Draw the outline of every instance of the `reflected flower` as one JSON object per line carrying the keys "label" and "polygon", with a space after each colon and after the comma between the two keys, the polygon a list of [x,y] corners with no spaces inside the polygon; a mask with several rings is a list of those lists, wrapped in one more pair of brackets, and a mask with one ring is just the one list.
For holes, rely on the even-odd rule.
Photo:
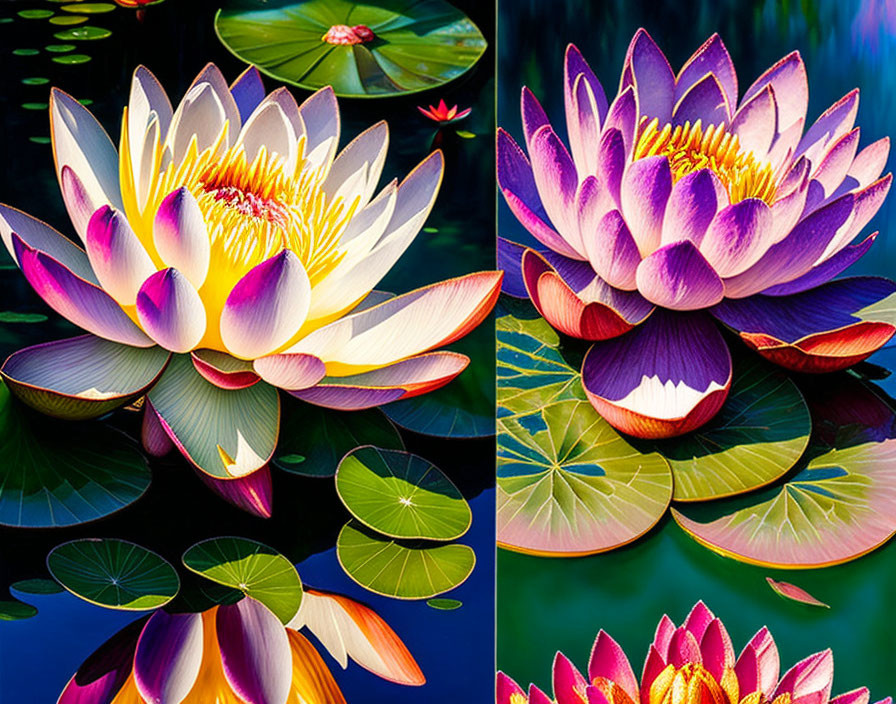
{"label": "reflected flower", "polygon": [[251,67],[230,87],[211,63],[197,77],[176,109],[155,77],[143,66],[135,71],[117,149],[88,109],[57,88],[52,91],[50,108],[55,164],[65,203],[82,248],[36,218],[0,205],[0,236],[27,279],[48,305],[89,334],[18,351],[3,365],[3,378],[21,399],[45,413],[66,418],[97,417],[148,392],[144,428],[146,448],[159,455],[174,445],[213,483],[229,480],[225,493],[243,494],[257,513],[269,511],[270,476],[249,477],[267,465],[277,443],[280,405],[276,387],[312,404],[345,410],[366,408],[431,391],[453,380],[470,362],[464,355],[435,349],[463,337],[486,317],[497,296],[501,272],[472,273],[394,297],[373,289],[413,241],[432,208],[443,175],[442,153],[433,152],[400,183],[395,179],[376,193],[387,150],[388,126],[379,121],[337,153],[341,120],[334,92],[325,87],[299,105],[285,88],[265,95],[259,72]]}
{"label": "reflected flower", "polygon": [[881,278],[859,277],[830,281],[868,251],[877,233],[856,244],[851,243],[878,210],[890,188],[891,174],[880,178],[890,149],[886,137],[859,150],[859,129],[854,126],[858,105],[858,89],[841,98],[805,130],[808,90],[805,66],[795,51],[764,72],[740,97],[734,66],[719,36],[711,36],[676,74],[647,32],[638,30],[626,55],[618,94],[611,100],[575,46],[567,49],[564,81],[568,147],[561,141],[532,92],[522,89],[522,122],[528,156],[504,130],[498,132],[498,179],[509,208],[534,238],[527,245],[501,241],[500,258],[508,276],[506,292],[528,297],[552,326],[563,333],[594,342],[582,368],[584,389],[593,405],[617,429],[647,439],[688,433],[711,419],[724,404],[731,384],[731,358],[718,322],[735,332],[750,348],[779,365],[802,372],[829,372],[853,365],[886,344],[896,329],[888,298],[896,292],[896,284]]}
{"label": "reflected flower", "polygon": [[[497,704],[622,704],[687,704],[699,701],[722,704],[868,704],[871,692],[865,687],[831,698],[834,670],[833,655],[830,649],[812,655],[797,663],[781,677],[778,649],[768,628],[760,629],[736,658],[731,639],[722,622],[700,601],[693,609],[682,626],[677,627],[667,615],[659,623],[639,681],[627,657],[615,640],[602,630],[595,639],[585,678],[561,652],[556,655],[553,667],[553,700],[532,684],[528,693],[502,672],[497,676]],[[876,704],[892,704],[889,697]]]}
{"label": "reflected flower", "polygon": [[374,674],[399,684],[417,686],[426,683],[421,671],[401,639],[371,608],[343,596],[307,589],[299,613],[286,627],[261,603],[247,596],[234,605],[217,606],[201,613],[170,614],[161,610],[124,628],[100,647],[75,673],[58,700],[58,704],[138,704],[160,702],[195,704],[250,702],[254,704],[338,704],[346,701],[321,655],[299,630],[306,626],[344,669],[349,657]]}
{"label": "reflected flower", "polygon": [[471,113],[472,108],[467,108],[458,112],[458,105],[454,105],[449,109],[444,99],[440,99],[438,106],[429,105],[427,109],[417,105],[417,109],[426,117],[442,125],[453,123],[463,119]]}

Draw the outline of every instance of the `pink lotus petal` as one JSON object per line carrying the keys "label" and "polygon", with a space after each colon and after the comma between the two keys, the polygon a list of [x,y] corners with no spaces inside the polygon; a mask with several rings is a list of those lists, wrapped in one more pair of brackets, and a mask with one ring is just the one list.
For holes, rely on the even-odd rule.
{"label": "pink lotus petal", "polygon": [[206,314],[204,305],[197,291],[177,269],[169,268],[157,272],[148,278],[140,288],[136,301],[137,314],[143,329],[162,347],[176,353],[188,352],[200,342],[206,331]]}
{"label": "pink lotus petal", "polygon": [[402,388],[371,388],[328,385],[319,385],[306,390],[289,392],[293,396],[311,404],[330,409],[349,411],[362,410],[377,407],[401,399],[406,395]]}
{"label": "pink lotus petal", "polygon": [[155,457],[162,457],[168,454],[175,447],[160,421],[157,414],[147,398],[144,402],[144,410],[141,428],[141,442],[144,449],[147,453]]}
{"label": "pink lotus petal", "polygon": [[539,688],[533,684],[529,687],[528,704],[554,704],[553,700]]}
{"label": "pink lotus petal", "polygon": [[[499,670],[496,677],[496,704],[520,704],[527,699],[525,692],[514,680]],[[518,697],[517,701],[513,701],[513,697]]]}
{"label": "pink lotus petal", "polygon": [[830,700],[830,704],[867,704],[870,700],[870,692],[867,687],[861,687],[833,698]]}
{"label": "pink lotus petal", "polygon": [[702,664],[702,656],[699,643],[693,633],[681,626],[673,635],[670,641],[667,659],[667,662],[678,669],[687,664]]}
{"label": "pink lotus petal", "polygon": [[621,687],[634,703],[638,698],[638,683],[629,661],[624,652],[617,642],[601,629],[594,643],[591,653],[588,666],[588,679],[593,682],[599,677],[605,678]]}
{"label": "pink lotus petal", "polygon": [[582,699],[588,684],[586,680],[564,654],[558,652],[555,657],[552,672],[553,691],[557,704],[582,704]]}
{"label": "pink lotus petal", "polygon": [[655,633],[653,644],[664,659],[668,652],[669,643],[677,627],[668,615],[664,614],[657,626]]}
{"label": "pink lotus petal", "polygon": [[777,593],[785,598],[805,604],[826,608],[830,608],[830,606],[818,600],[800,587],[787,582],[773,580],[772,578],[768,577],[766,579],[770,587]]}
{"label": "pink lotus petal", "polygon": [[796,150],[794,159],[804,155],[816,166],[820,163],[829,146],[852,129],[858,109],[859,97],[859,89],[854,89],[832,105],[807,129]]}
{"label": "pink lotus petal", "polygon": [[702,600],[697,602],[689,613],[687,618],[682,627],[692,633],[699,643],[709,625],[715,619],[714,615],[706,606]]}
{"label": "pink lotus petal", "polygon": [[261,603],[248,596],[236,604],[218,607],[216,619],[217,638],[225,675],[235,693],[249,704],[285,704],[290,693],[292,674],[292,653],[285,628],[271,611]]}
{"label": "pink lotus petal", "polygon": [[197,475],[204,484],[226,501],[239,508],[261,518],[270,518],[272,514],[272,502],[273,498],[272,477],[268,464],[246,475],[231,479],[219,479],[199,470],[195,471]]}
{"label": "pink lotus petal", "polygon": [[103,206],[94,213],[88,223],[86,235],[86,248],[93,269],[103,289],[122,305],[133,305],[142,283],[156,271],[156,267],[143,246],[131,228],[124,214],[107,206]]}
{"label": "pink lotus petal", "polygon": [[198,291],[205,281],[208,271],[210,259],[210,242],[204,217],[195,198],[185,186],[167,195],[156,212],[153,227],[153,240],[159,256],[166,265],[180,271]]}
{"label": "pink lotus petal", "polygon": [[206,380],[220,388],[231,390],[247,388],[259,382],[261,378],[253,370],[252,363],[245,360],[240,360],[223,352],[209,349],[191,350],[191,359],[195,368]]}
{"label": "pink lotus petal", "polygon": [[830,198],[843,181],[853,163],[859,143],[860,133],[859,128],[855,128],[844,135],[831,145],[821,162],[812,174],[812,178],[820,184],[825,198]]}
{"label": "pink lotus petal", "polygon": [[306,354],[279,354],[256,359],[253,363],[253,369],[264,380],[273,385],[288,391],[296,391],[310,388],[319,382],[325,375],[326,371],[324,363],[317,356]]}
{"label": "pink lotus petal", "polygon": [[650,690],[651,686],[660,673],[668,666],[665,657],[660,653],[655,645],[651,645],[642,671],[640,692],[641,702],[650,703]]}
{"label": "pink lotus petal", "polygon": [[199,673],[203,657],[203,627],[201,613],[169,614],[163,610],[158,610],[150,617],[139,638],[134,659],[134,676],[137,689],[145,700],[153,702],[169,702],[177,704],[183,701],[192,689]]}
{"label": "pink lotus petal", "polygon": [[768,85],[740,107],[735,114],[730,126],[730,131],[737,136],[742,149],[752,151],[757,158],[761,159],[767,155],[776,135],[777,109],[776,95],[771,85]]}
{"label": "pink lotus petal", "polygon": [[821,694],[821,702],[828,702],[833,680],[833,655],[831,649],[823,651],[812,655],[799,662],[783,675],[774,693],[775,698],[784,693],[791,694],[791,701],[795,702],[812,695]]}
{"label": "pink lotus petal", "polygon": [[720,619],[713,619],[707,627],[700,642],[703,663],[707,670],[721,683],[724,671],[732,668],[735,664],[735,656],[732,641]]}

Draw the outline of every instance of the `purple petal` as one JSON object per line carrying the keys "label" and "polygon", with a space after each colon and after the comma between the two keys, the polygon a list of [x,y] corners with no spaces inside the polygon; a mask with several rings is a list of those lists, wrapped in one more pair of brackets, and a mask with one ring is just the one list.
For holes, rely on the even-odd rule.
{"label": "purple petal", "polygon": [[174,444],[162,425],[158,415],[147,398],[144,402],[145,407],[141,427],[141,442],[144,449],[147,453],[155,457],[163,457],[174,449]]}
{"label": "purple petal", "polygon": [[583,176],[597,173],[596,145],[598,144],[601,131],[601,123],[596,99],[592,92],[591,86],[584,76],[580,75],[576,80],[567,99],[570,104],[566,111],[567,125],[571,153],[578,172]]}
{"label": "purple petal", "polygon": [[293,396],[317,406],[340,410],[361,410],[376,407],[402,398],[405,394],[404,389],[380,389],[319,385],[303,391],[291,392]]}
{"label": "purple petal", "polygon": [[134,677],[137,688],[145,700],[153,702],[167,702],[178,703],[185,699],[193,687],[200,670],[203,654],[203,626],[201,613],[169,614],[163,610],[158,610],[150,618],[140,635],[134,659]]}
{"label": "purple petal", "polygon": [[575,165],[566,148],[550,126],[543,126],[532,137],[529,148],[532,161],[532,171],[537,188],[546,212],[567,244],[582,257],[582,250],[575,206],[575,198],[579,181]]}
{"label": "purple petal", "polygon": [[626,155],[630,155],[635,145],[636,128],[638,119],[638,109],[633,88],[627,88],[616,97],[610,107],[604,126],[604,133],[611,129],[617,129],[622,136]]}
{"label": "purple petal", "polygon": [[648,116],[648,121],[654,117],[659,119],[661,125],[670,122],[675,90],[675,79],[668,60],[644,28],[638,30],[632,40],[626,56],[624,72],[630,68],[637,94],[640,116]]}
{"label": "purple petal", "polygon": [[517,298],[527,298],[528,296],[522,274],[521,265],[522,257],[526,247],[498,236],[497,253],[497,268],[505,273],[502,284],[502,292]]}
{"label": "purple petal", "polygon": [[200,470],[196,470],[196,474],[204,484],[227,502],[260,518],[270,518],[272,514],[272,505],[273,491],[270,467],[267,464],[245,476],[225,479],[214,477]]}
{"label": "purple petal", "polygon": [[[566,96],[567,100],[578,76],[581,75],[588,84],[595,99],[598,111],[598,125],[602,124],[608,110],[608,104],[604,89],[594,73],[576,46],[569,44],[566,50],[564,70],[565,76]],[[568,113],[570,108],[567,101],[566,108]]]}
{"label": "purple petal", "polygon": [[230,87],[230,91],[239,111],[241,122],[245,123],[255,109],[265,97],[265,91],[261,75],[257,68],[250,65],[233,83]]}
{"label": "purple petal", "polygon": [[284,704],[290,694],[292,674],[292,654],[285,628],[271,611],[261,603],[248,596],[236,604],[219,606],[216,618],[217,638],[225,675],[235,693],[249,704]]}
{"label": "purple petal", "polygon": [[29,246],[14,232],[12,236],[16,259],[19,263],[26,278],[41,298],[58,313],[85,330],[106,339],[138,347],[150,347],[155,343],[140,330],[113,299],[100,288],[81,278],[54,258]]}
{"label": "purple petal", "polygon": [[144,330],[162,347],[176,353],[187,352],[196,347],[206,332],[206,314],[204,305],[196,290],[178,270],[171,268],[157,271],[142,284],[136,299],[137,316]]}
{"label": "purple petal", "polygon": [[721,279],[697,248],[690,241],[684,240],[657,249],[640,263],[636,275],[638,291],[647,299],[659,306],[676,310],[695,310],[711,306],[722,300],[724,293],[724,286]]}
{"label": "purple petal", "polygon": [[889,155],[890,147],[889,137],[885,137],[865,147],[856,157],[847,174],[857,182],[857,188],[865,188],[879,178],[885,166]]}
{"label": "purple petal", "polygon": [[855,128],[840,138],[832,144],[818,167],[812,175],[813,180],[820,184],[826,199],[830,198],[843,182],[854,160],[859,142],[860,132],[859,128]]}
{"label": "purple petal", "polygon": [[847,227],[840,229],[831,240],[820,259],[828,257],[840,250],[852,241],[867,224],[880,208],[890,189],[892,182],[892,173],[888,175],[863,189],[853,194],[855,198],[852,215],[848,222]]}
{"label": "purple petal", "polygon": [[93,204],[82,182],[73,169],[65,165],[61,170],[59,176],[60,187],[68,214],[76,231],[83,241],[85,237],[89,220],[94,211]]}
{"label": "purple petal", "polygon": [[161,203],[156,213],[153,226],[153,240],[159,256],[167,266],[178,269],[198,291],[205,281],[208,272],[210,257],[210,243],[206,224],[203,215],[195,198],[185,186],[169,194]]}
{"label": "purple petal", "polygon": [[529,162],[518,145],[507,132],[499,128],[497,139],[497,161],[498,181],[508,205],[521,224],[542,244],[567,256],[574,257],[579,256],[553,228],[543,207]]}
{"label": "purple petal", "polygon": [[676,84],[676,100],[680,99],[689,89],[703,78],[707,73],[711,73],[716,79],[724,92],[727,105],[733,110],[737,103],[738,84],[734,66],[730,56],[723,42],[718,34],[713,34],[692,56],[683,66],[677,77]]}
{"label": "purple petal", "polygon": [[296,391],[308,388],[314,385],[322,379],[326,372],[324,363],[317,357],[307,354],[279,354],[259,358],[253,361],[253,367],[256,373],[263,379],[274,386],[290,391]]}
{"label": "purple petal", "polygon": [[592,266],[599,276],[611,286],[625,290],[632,291],[637,289],[636,272],[641,260],[637,245],[626,224],[619,210],[612,210],[601,219],[595,230],[594,236],[585,240],[585,248]]}
{"label": "purple petal", "polygon": [[702,314],[685,314],[657,309],[647,320],[623,336],[595,343],[583,362],[583,384],[591,402],[602,416],[616,428],[638,437],[653,438],[674,436],[694,429],[711,419],[724,403],[731,380],[731,358],[725,341],[710,318]]}
{"label": "purple petal", "polygon": [[674,125],[694,124],[698,119],[705,126],[727,123],[730,119],[729,110],[724,93],[718,81],[712,74],[708,74],[688,90],[676,104],[672,119]]}
{"label": "purple petal", "polygon": [[762,200],[750,198],[722,209],[711,223],[700,246],[700,251],[720,277],[731,277],[743,272],[756,263],[765,250],[765,242],[773,222],[771,210]]}
{"label": "purple petal", "polygon": [[657,248],[661,241],[663,219],[672,187],[672,176],[668,159],[664,156],[654,156],[638,160],[630,164],[626,170],[622,180],[620,197],[622,213],[642,255],[646,256]]}
{"label": "purple petal", "polygon": [[773,88],[778,110],[778,131],[782,132],[792,126],[799,120],[804,120],[808,104],[808,82],[804,64],[798,52],[794,51],[780,60],[766,71],[748,88],[743,97],[742,104],[746,104],[769,85]]}
{"label": "purple petal", "polygon": [[700,169],[684,176],[673,187],[666,208],[662,226],[661,244],[668,244],[683,240],[689,240],[699,247],[708,227],[719,210],[728,205],[728,192],[711,169]]}
{"label": "purple petal", "polygon": [[786,283],[771,287],[762,291],[762,295],[773,296],[787,296],[802,292],[823,284],[832,279],[861,258],[870,248],[879,233],[875,232],[859,244],[846,247],[814,267],[804,275]]}
{"label": "purple petal", "polygon": [[621,186],[626,164],[625,143],[621,132],[614,128],[608,128],[601,137],[597,153],[598,163],[598,169],[597,180],[605,194],[604,199],[607,203],[604,213],[613,207],[619,208],[621,201]]}
{"label": "purple petal", "polygon": [[859,97],[859,89],[854,89],[827,109],[805,133],[798,145],[795,154],[795,158],[804,155],[815,165],[819,163],[828,146],[852,129],[858,109]]}
{"label": "purple petal", "polygon": [[546,114],[539,102],[532,92],[524,86],[521,93],[521,110],[522,120],[525,138],[527,145],[531,143],[532,138],[537,130],[543,126],[550,124]]}
{"label": "purple petal", "polygon": [[763,159],[769,152],[777,131],[777,107],[775,94],[771,84],[767,86],[739,108],[731,122],[730,131],[737,135],[741,147],[745,150],[752,151],[758,159]]}
{"label": "purple petal", "polygon": [[108,206],[103,206],[95,212],[88,223],[86,235],[86,248],[93,269],[103,289],[122,305],[134,305],[140,285],[155,272],[156,268],[143,245],[137,238],[124,215]]}
{"label": "purple petal", "polygon": [[278,254],[252,268],[234,287],[228,296],[220,321],[221,338],[228,351],[239,358],[252,359],[271,353],[289,341],[304,323],[310,306],[311,288],[307,274],[298,257],[289,249],[285,249]]}

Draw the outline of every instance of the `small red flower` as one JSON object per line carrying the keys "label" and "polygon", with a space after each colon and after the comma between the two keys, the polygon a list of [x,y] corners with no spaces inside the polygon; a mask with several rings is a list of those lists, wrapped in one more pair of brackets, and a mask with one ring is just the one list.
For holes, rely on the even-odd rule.
{"label": "small red flower", "polygon": [[349,26],[347,25],[332,25],[322,39],[323,41],[335,45],[354,45],[369,42],[376,38],[374,32],[368,27],[364,25]]}
{"label": "small red flower", "polygon": [[418,110],[426,117],[440,124],[446,124],[458,121],[464,118],[470,114],[472,108],[467,108],[459,112],[457,104],[449,109],[443,98],[439,103],[438,107],[431,105],[426,110],[422,107],[418,106]]}

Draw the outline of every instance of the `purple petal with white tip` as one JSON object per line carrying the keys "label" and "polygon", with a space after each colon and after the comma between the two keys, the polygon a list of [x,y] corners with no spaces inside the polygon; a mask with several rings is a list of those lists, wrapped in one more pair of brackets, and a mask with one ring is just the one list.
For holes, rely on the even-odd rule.
{"label": "purple petal with white tip", "polygon": [[663,245],[683,240],[689,240],[699,247],[707,230],[718,211],[728,205],[728,192],[711,169],[700,169],[684,176],[675,183],[670,194],[663,220],[661,241]]}
{"label": "purple petal with white tip", "polygon": [[742,148],[753,152],[756,157],[761,159],[767,155],[776,136],[777,118],[777,105],[774,90],[771,85],[767,86],[737,110],[731,122],[730,129],[737,137]]}
{"label": "purple petal with white tip", "polygon": [[104,290],[122,305],[133,305],[142,283],[155,272],[156,268],[142,244],[137,238],[124,215],[108,206],[103,206],[94,213],[88,224],[86,238],[86,248],[92,267]]}
{"label": "purple petal with white tip", "polygon": [[762,200],[750,198],[722,209],[712,221],[700,246],[700,251],[715,271],[722,277],[734,276],[744,271],[753,265],[765,251],[766,246],[764,238],[772,227],[773,217],[770,209]]}
{"label": "purple petal with white tip", "polygon": [[631,291],[637,289],[636,272],[641,260],[637,245],[629,230],[619,210],[612,210],[602,218],[595,229],[594,236],[585,240],[585,248],[594,269],[601,278],[613,287]]}
{"label": "purple petal with white tip", "polygon": [[575,198],[579,181],[575,165],[566,148],[550,126],[542,126],[533,136],[530,142],[529,149],[532,162],[532,170],[537,189],[546,212],[562,237],[580,257],[584,258],[575,206]]}
{"label": "purple petal with white tip", "polygon": [[180,704],[192,689],[200,670],[203,653],[203,633],[202,616],[198,613],[169,614],[163,610],[158,610],[150,617],[139,638],[134,659],[134,676],[137,689],[146,701]]}
{"label": "purple petal with white tip", "polygon": [[622,212],[631,233],[637,243],[642,256],[646,256],[660,246],[663,220],[667,204],[672,188],[672,176],[668,159],[664,156],[654,156],[638,160],[629,165],[622,179],[620,199]]}
{"label": "purple petal with white tip", "polygon": [[689,241],[685,240],[662,247],[643,260],[638,267],[636,276],[638,291],[648,300],[662,307],[677,310],[695,310],[711,306],[721,301],[724,295],[724,286],[721,279],[697,248]]}
{"label": "purple petal with white tip", "polygon": [[544,110],[535,96],[527,87],[523,87],[521,94],[521,112],[524,134],[527,145],[529,145],[534,134],[541,127],[550,123]]}
{"label": "purple petal with white tip", "polygon": [[201,287],[207,276],[210,258],[210,242],[204,217],[195,198],[186,187],[182,187],[166,196],[157,210],[153,225],[153,239],[157,252],[166,266],[178,269],[197,290]]}
{"label": "purple petal with white tip", "polygon": [[859,89],[854,89],[827,109],[806,131],[798,145],[795,154],[795,158],[804,155],[816,166],[820,163],[829,146],[852,129],[858,109],[859,97]]}
{"label": "purple petal with white tip", "polygon": [[203,303],[196,290],[178,270],[169,268],[157,272],[148,278],[141,287],[136,299],[136,311],[142,327],[159,345],[175,353],[187,352],[196,347],[206,331],[206,313]]}
{"label": "purple petal with white tip", "polygon": [[813,268],[802,276],[789,282],[771,287],[760,292],[764,295],[775,296],[786,296],[805,291],[823,284],[832,279],[861,258],[870,248],[879,233],[875,232],[858,244],[846,247]]}
{"label": "purple petal with white tip", "polygon": [[778,132],[783,132],[799,121],[805,119],[808,103],[808,82],[805,67],[799,53],[794,51],[781,59],[766,71],[748,88],[743,97],[742,104],[746,105],[752,98],[760,93],[769,84],[774,90],[778,112]]}

